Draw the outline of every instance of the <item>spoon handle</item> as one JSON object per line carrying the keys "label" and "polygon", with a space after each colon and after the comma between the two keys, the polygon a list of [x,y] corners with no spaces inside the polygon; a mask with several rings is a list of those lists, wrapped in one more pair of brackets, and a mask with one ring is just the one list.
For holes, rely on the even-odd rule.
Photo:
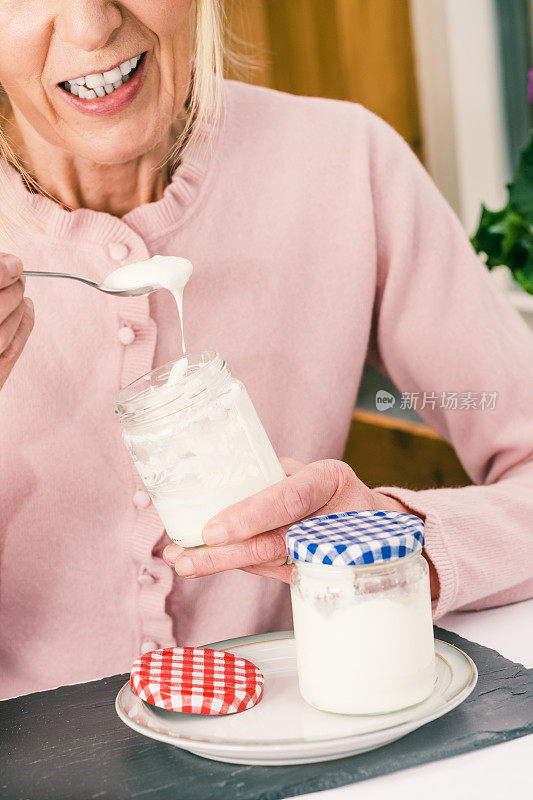
{"label": "spoon handle", "polygon": [[48,272],[38,271],[25,271],[21,272],[23,276],[40,276],[51,277],[66,278],[79,281],[95,288],[99,288],[99,286],[96,282],[77,276],[69,274],[63,273]]}

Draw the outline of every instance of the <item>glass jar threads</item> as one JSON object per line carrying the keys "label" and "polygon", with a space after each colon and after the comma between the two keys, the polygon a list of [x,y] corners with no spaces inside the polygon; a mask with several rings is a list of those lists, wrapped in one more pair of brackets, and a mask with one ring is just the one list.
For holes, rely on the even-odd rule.
{"label": "glass jar threads", "polygon": [[392,712],[418,703],[431,695],[436,678],[434,646],[428,564],[422,555],[424,523],[418,517],[402,512],[365,510],[317,517],[304,520],[289,528],[286,536],[288,552],[295,564],[291,577],[291,591],[300,693],[309,704],[324,711],[351,714],[370,714]]}
{"label": "glass jar threads", "polygon": [[123,429],[123,439],[171,539],[182,547],[203,546],[201,532],[206,522],[219,511],[285,478],[285,474],[243,384],[232,377],[224,360],[213,350],[194,355],[189,355],[164,365],[143,376],[120,391],[114,398]]}

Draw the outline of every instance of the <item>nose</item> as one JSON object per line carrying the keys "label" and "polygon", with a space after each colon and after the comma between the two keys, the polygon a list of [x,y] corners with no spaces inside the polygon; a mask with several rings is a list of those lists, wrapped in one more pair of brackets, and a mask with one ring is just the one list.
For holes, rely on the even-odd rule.
{"label": "nose", "polygon": [[87,52],[91,52],[105,46],[113,33],[122,24],[122,13],[117,3],[106,0],[61,0],[55,20],[55,32],[62,41]]}

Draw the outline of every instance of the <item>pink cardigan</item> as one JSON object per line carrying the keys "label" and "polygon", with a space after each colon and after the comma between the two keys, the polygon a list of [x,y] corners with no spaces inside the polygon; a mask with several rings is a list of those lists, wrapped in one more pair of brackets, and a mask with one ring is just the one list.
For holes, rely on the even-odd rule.
{"label": "pink cardigan", "polygon": [[[389,375],[401,391],[431,395],[420,415],[455,447],[475,486],[420,492],[388,487],[384,490],[426,517],[426,549],[438,572],[442,591],[433,605],[434,619],[453,609],[474,609],[513,602],[533,596],[533,336],[473,251],[461,224],[404,140],[389,125],[359,104],[299,97],[229,81],[225,83],[227,110],[210,150],[196,146],[186,156],[160,201],[138,207],[120,219],[87,208],[69,213],[47,198],[27,193],[13,169],[4,164],[23,203],[35,210],[40,227],[0,247],[21,257],[27,268],[66,271],[99,280],[119,265],[160,253],[187,256],[196,267],[185,295],[185,330],[189,352],[215,346],[247,387],[278,454],[307,461],[342,455],[365,359]],[[118,388],[177,355],[177,314],[167,292],[131,299],[106,297],[77,283],[28,278],[27,293],[35,300],[36,324],[27,347],[0,395],[0,694],[1,698],[127,671],[141,650],[175,644],[194,644],[291,627],[289,594],[285,584],[239,571],[193,580],[180,580],[159,557],[168,540],[122,442],[112,400]],[[459,392],[457,409],[441,404],[441,393]],[[495,409],[481,408],[482,393],[498,392]],[[476,407],[460,407],[467,392],[472,392]]]}

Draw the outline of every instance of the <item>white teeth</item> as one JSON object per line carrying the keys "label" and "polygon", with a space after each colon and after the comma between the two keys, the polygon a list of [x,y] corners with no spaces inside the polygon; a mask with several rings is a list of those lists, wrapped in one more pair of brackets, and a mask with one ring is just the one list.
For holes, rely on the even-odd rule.
{"label": "white teeth", "polygon": [[119,67],[115,67],[115,68],[109,71],[103,73],[103,77],[106,85],[112,84],[116,81],[121,79],[121,72]]}
{"label": "white teeth", "polygon": [[93,89],[97,87],[103,86],[105,82],[102,73],[95,73],[89,75],[85,77],[85,84],[88,88]]}
{"label": "white teeth", "polygon": [[93,73],[89,75],[65,81],[63,85],[66,90],[75,95],[83,99],[93,99],[97,97],[103,97],[107,94],[111,93],[122,85],[130,80],[132,70],[136,68],[140,60],[141,56],[139,55],[121,63],[120,65],[112,69],[102,73]]}

